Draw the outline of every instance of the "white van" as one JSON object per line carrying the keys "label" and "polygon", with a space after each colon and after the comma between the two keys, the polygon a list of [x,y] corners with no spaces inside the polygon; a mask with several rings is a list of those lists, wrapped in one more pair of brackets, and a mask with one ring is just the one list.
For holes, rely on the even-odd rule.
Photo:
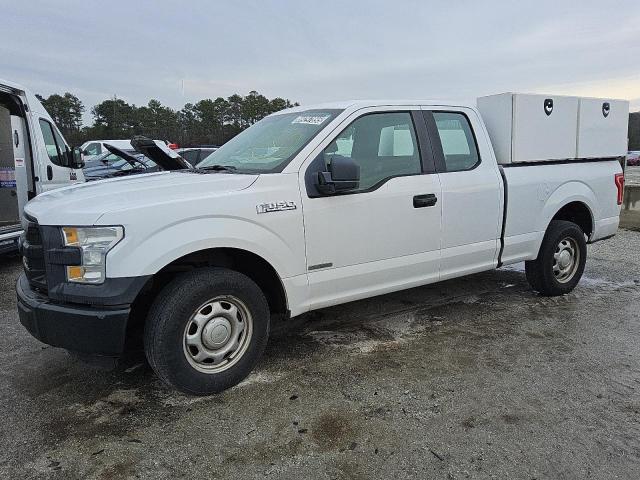
{"label": "white van", "polygon": [[40,193],[60,187],[85,181],[82,170],[82,161],[79,149],[72,150],[65,141],[52,119],[38,99],[33,94],[23,87],[14,83],[0,79],[0,253],[13,250],[17,247],[22,228],[21,224],[23,208],[26,203]]}

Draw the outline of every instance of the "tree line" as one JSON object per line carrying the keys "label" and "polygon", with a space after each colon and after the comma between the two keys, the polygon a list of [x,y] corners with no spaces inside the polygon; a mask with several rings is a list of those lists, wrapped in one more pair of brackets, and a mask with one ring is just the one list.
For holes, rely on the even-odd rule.
{"label": "tree line", "polygon": [[[90,126],[82,126],[82,116],[85,111],[85,107],[80,99],[71,93],[53,94],[46,98],[36,94],[69,142],[74,145],[81,145],[85,140],[118,139],[130,138],[135,135],[143,135],[156,139],[168,140],[185,146],[198,145],[221,145],[241,131],[271,113],[300,104],[280,97],[269,99],[254,90],[245,96],[235,94],[226,98],[204,99],[194,103],[186,103],[182,109],[176,111],[154,99],[150,100],[146,106],[136,106],[116,97],[105,100],[90,109],[94,123]],[[640,150],[640,111],[629,114],[629,150]]]}
{"label": "tree line", "polygon": [[53,94],[46,98],[36,94],[69,143],[73,145],[80,145],[88,140],[113,139],[127,139],[140,134],[154,139],[169,140],[182,146],[203,145],[221,145],[246,128],[271,113],[300,104],[280,97],[269,99],[253,90],[244,96],[235,94],[226,98],[204,99],[194,103],[187,103],[179,111],[163,105],[159,100],[151,99],[146,106],[136,106],[116,97],[105,100],[90,109],[94,124],[87,126],[82,126],[82,115],[86,110],[82,101],[76,96],[68,92],[63,94]]}

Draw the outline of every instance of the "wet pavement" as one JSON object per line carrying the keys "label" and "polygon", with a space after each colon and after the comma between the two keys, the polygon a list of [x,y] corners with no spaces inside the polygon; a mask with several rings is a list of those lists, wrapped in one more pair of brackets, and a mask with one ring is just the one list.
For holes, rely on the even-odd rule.
{"label": "wet pavement", "polygon": [[277,326],[261,364],[244,383],[220,395],[207,398],[186,397],[161,386],[139,353],[132,353],[115,371],[107,372],[86,366],[58,349],[47,347],[30,337],[17,321],[13,286],[21,267],[17,258],[0,260],[0,412],[0,478],[74,479],[177,478],[379,478],[640,479],[640,233],[621,229],[615,238],[591,246],[584,279],[572,294],[555,298],[541,298],[528,289],[521,265],[314,312]]}

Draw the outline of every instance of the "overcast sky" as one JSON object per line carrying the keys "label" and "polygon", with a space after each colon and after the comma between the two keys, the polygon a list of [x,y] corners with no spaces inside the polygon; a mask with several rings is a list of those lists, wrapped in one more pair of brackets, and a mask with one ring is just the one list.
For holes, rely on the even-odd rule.
{"label": "overcast sky", "polygon": [[202,99],[256,90],[269,97],[280,96],[305,104],[353,98],[474,98],[480,95],[505,91],[541,92],[624,98],[632,100],[632,110],[640,110],[640,1],[535,1],[527,2],[485,1],[375,1],[371,0],[331,1],[135,1],[3,1],[0,34],[0,77],[16,81],[43,95],[68,92],[78,95],[88,108],[114,94],[133,104],[145,104],[153,97],[174,108]]}

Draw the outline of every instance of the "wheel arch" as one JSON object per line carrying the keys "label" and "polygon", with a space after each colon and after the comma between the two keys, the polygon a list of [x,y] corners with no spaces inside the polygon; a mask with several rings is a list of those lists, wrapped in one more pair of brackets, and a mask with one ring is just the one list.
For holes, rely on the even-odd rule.
{"label": "wheel arch", "polygon": [[564,206],[560,208],[550,221],[557,220],[564,220],[572,222],[578,225],[587,237],[589,239],[594,230],[594,220],[592,212],[586,203],[579,201],[574,201],[565,204]]}
{"label": "wheel arch", "polygon": [[135,332],[144,326],[149,310],[162,289],[170,282],[180,274],[197,268],[212,266],[226,268],[242,273],[255,282],[265,295],[271,314],[284,318],[288,318],[290,314],[288,299],[285,287],[280,276],[272,264],[261,256],[246,249],[226,247],[214,247],[197,250],[183,255],[174,259],[151,276],[134,301],[131,306],[131,313],[127,328],[127,337],[132,338],[136,336]]}
{"label": "wheel arch", "polygon": [[571,221],[579,226],[589,239],[593,233],[595,228],[595,223],[597,216],[597,198],[595,193],[589,186],[582,182],[572,181],[564,184],[557,188],[548,198],[544,206],[540,231],[546,231],[553,220],[564,220]]}
{"label": "wheel arch", "polygon": [[271,312],[275,314],[285,314],[289,311],[285,287],[279,274],[270,262],[256,253],[245,249],[232,247],[214,247],[193,251],[175,259],[160,269],[152,278],[158,280],[163,285],[169,280],[182,272],[205,266],[228,268],[243,274],[250,278],[260,287],[268,301]]}

